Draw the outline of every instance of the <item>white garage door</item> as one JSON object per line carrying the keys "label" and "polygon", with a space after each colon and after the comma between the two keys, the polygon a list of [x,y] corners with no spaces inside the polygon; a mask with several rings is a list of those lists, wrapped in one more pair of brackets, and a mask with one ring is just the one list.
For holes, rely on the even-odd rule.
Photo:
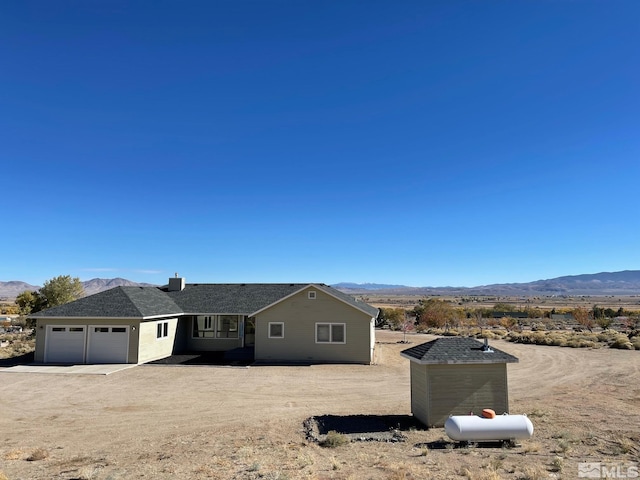
{"label": "white garage door", "polygon": [[86,326],[58,326],[48,325],[46,334],[47,336],[45,351],[45,362],[50,363],[84,363],[86,331]]}
{"label": "white garage door", "polygon": [[129,335],[129,326],[111,326],[89,325],[86,363],[127,363],[128,357]]}

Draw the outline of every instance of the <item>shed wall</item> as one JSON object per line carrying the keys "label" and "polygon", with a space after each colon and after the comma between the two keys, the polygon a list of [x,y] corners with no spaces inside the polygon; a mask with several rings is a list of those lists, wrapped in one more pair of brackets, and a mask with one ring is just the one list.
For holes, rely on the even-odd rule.
{"label": "shed wall", "polygon": [[410,361],[411,404],[411,410],[414,416],[421,422],[426,425],[428,421],[427,415],[428,409],[427,382],[427,367]]}
{"label": "shed wall", "polygon": [[492,408],[498,415],[509,411],[508,401],[507,371],[505,362],[496,364],[426,365],[427,387],[427,422],[423,422],[428,426],[441,427],[450,415],[464,415],[472,412],[479,414],[483,408]]}

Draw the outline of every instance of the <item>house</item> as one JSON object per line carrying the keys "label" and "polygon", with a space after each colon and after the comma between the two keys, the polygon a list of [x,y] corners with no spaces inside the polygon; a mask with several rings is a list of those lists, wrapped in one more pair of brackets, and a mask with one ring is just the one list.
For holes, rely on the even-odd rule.
{"label": "house", "polygon": [[165,287],[118,287],[30,315],[36,322],[36,342],[35,361],[45,363],[143,363],[186,352],[225,352],[242,348],[253,350],[257,362],[354,363],[372,363],[375,340],[374,322],[379,310],[324,284],[186,284],[185,279],[175,277]]}
{"label": "house", "polygon": [[472,412],[479,413],[485,408],[493,409],[498,415],[509,411],[506,363],[518,363],[518,358],[471,338],[465,337],[444,337],[402,351],[401,355],[410,360],[411,410],[414,416],[428,427],[442,427],[450,415],[466,415]]}

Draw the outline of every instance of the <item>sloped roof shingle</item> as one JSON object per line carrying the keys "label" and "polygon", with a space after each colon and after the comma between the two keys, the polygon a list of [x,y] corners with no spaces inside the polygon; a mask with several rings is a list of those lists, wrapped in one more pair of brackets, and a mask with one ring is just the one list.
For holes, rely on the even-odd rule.
{"label": "sloped roof shingle", "polygon": [[490,350],[483,349],[483,343],[469,337],[444,337],[401,351],[401,355],[410,360],[422,364],[472,364],[495,363],[516,363],[519,361],[516,357],[490,346]]}
{"label": "sloped roof shingle", "polygon": [[130,287],[121,286],[79,299],[73,302],[47,309],[30,316],[34,318],[45,317],[62,317],[66,318],[73,317],[98,318],[144,318],[167,315],[182,314],[181,308],[169,297],[156,287]]}

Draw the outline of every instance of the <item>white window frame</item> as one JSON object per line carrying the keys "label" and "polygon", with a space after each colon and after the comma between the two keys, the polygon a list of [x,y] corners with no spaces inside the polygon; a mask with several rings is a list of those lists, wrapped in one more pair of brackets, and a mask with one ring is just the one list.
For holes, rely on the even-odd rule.
{"label": "white window frame", "polygon": [[[269,322],[268,325],[268,338],[273,339],[283,339],[285,334],[284,333],[284,322]],[[272,336],[271,331],[271,326],[273,325],[281,325],[282,329],[282,335],[280,336]]]}
{"label": "white window frame", "polygon": [[156,323],[156,340],[161,340],[167,338],[168,338],[169,322],[170,321],[161,321]]}
{"label": "white window frame", "polygon": [[313,291],[308,291],[308,299],[315,300],[317,298],[317,294],[315,290],[311,290]]}
{"label": "white window frame", "polygon": [[[332,322],[316,322],[315,325],[315,344],[347,344],[346,337],[346,323]],[[329,326],[329,337],[330,337],[329,341],[318,341],[318,326]],[[343,341],[333,341],[333,326],[337,326],[340,325],[343,327]]]}

